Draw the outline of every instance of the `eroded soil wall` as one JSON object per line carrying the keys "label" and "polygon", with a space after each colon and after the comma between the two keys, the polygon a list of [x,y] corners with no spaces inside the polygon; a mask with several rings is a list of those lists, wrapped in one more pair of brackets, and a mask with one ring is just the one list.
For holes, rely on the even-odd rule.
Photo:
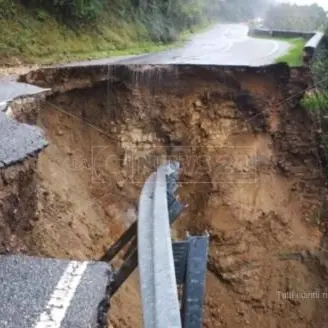
{"label": "eroded soil wall", "polygon": [[[45,129],[50,145],[40,157],[38,168],[40,186],[39,195],[39,220],[33,232],[35,244],[31,252],[53,256],[76,258],[96,258],[136,217],[138,196],[145,179],[165,157],[181,161],[182,169],[180,194],[183,201],[190,205],[174,228],[174,235],[183,238],[187,230],[193,233],[202,233],[206,228],[211,234],[207,282],[205,327],[309,327],[314,324],[321,328],[325,321],[324,299],[287,299],[282,293],[287,291],[306,292],[325,288],[324,276],[317,262],[281,261],[278,254],[305,250],[312,251],[320,245],[321,235],[318,225],[318,214],[325,199],[325,188],[317,146],[317,133],[309,116],[299,103],[307,86],[309,72],[305,69],[290,69],[284,65],[274,65],[263,68],[244,68],[179,65],[175,66],[131,66],[49,69],[29,73],[23,80],[54,89],[53,94],[48,97],[40,112],[38,124]],[[114,327],[140,327],[140,314],[137,280],[133,276],[112,301],[111,322]]]}
{"label": "eroded soil wall", "polygon": [[37,158],[29,158],[23,162],[4,168],[0,168],[0,238],[1,242],[0,249],[1,252],[28,252],[26,237],[33,228],[34,223],[37,218],[37,191],[36,182]]}

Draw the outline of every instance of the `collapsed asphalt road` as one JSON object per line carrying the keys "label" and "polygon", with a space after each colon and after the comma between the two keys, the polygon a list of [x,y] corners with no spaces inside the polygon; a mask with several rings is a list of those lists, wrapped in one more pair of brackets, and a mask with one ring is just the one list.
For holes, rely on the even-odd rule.
{"label": "collapsed asphalt road", "polygon": [[1,112],[1,107],[0,109],[0,168],[8,166],[14,163],[23,161],[26,157],[30,155],[38,152],[45,148],[48,144],[44,137],[43,131],[37,127],[26,124],[21,124],[13,120],[8,119],[5,114]]}
{"label": "collapsed asphalt road", "polygon": [[[145,55],[76,62],[59,66],[80,66],[95,65],[118,64],[184,64],[229,65],[260,66],[274,63],[275,59],[287,53],[290,45],[286,42],[267,39],[260,39],[252,38],[247,35],[248,31],[248,26],[241,24],[218,24],[213,28],[206,32],[195,35],[181,48]],[[0,82],[0,107],[13,98],[28,93],[36,93],[42,90],[36,90],[23,84],[12,81],[4,80]]]}
{"label": "collapsed asphalt road", "polygon": [[19,83],[15,81],[12,81],[8,79],[9,80],[0,81],[0,111],[4,110],[8,102],[9,102],[14,99],[22,96],[33,95],[44,92],[47,90],[29,84],[23,83]]}

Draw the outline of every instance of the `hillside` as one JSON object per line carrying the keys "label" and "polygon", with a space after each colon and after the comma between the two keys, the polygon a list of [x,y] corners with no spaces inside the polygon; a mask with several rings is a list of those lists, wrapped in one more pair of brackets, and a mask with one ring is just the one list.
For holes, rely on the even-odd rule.
{"label": "hillside", "polygon": [[80,9],[76,7],[72,8],[63,0],[60,5],[49,5],[50,1],[22,1],[0,0],[0,65],[16,65],[21,62],[28,63],[49,63],[79,59],[84,59],[127,54],[133,54],[157,50],[180,39],[182,33],[190,32],[210,24],[214,19],[217,12],[214,6],[209,6],[212,0],[203,0],[183,1],[184,5],[180,5],[179,1],[171,4],[149,7],[132,0],[113,0],[82,1],[83,5]]}
{"label": "hillside", "polygon": [[255,17],[267,4],[267,0],[253,0],[251,4],[246,4],[241,0],[232,0],[228,2],[216,0],[81,0],[0,0],[0,66],[8,66],[23,63],[54,63],[62,61],[107,57],[119,55],[141,53],[158,50],[173,45],[185,35],[196,31],[218,21],[241,22]]}

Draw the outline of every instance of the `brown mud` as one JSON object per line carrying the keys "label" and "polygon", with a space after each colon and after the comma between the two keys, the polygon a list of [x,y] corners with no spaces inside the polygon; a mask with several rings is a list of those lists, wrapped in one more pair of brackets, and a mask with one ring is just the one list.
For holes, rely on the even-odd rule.
{"label": "brown mud", "polygon": [[[187,231],[201,234],[207,229],[211,235],[205,303],[205,327],[301,328],[324,327],[327,321],[325,292],[327,284],[325,259],[320,224],[325,220],[325,180],[322,173],[315,126],[308,114],[299,104],[308,84],[309,72],[305,69],[290,69],[284,65],[274,65],[263,68],[244,68],[179,65],[175,66],[131,66],[48,69],[31,72],[20,79],[54,90],[42,105],[36,124],[44,129],[50,144],[39,157],[37,169],[37,218],[28,234],[21,239],[30,254],[64,258],[93,259],[101,256],[104,251],[136,217],[138,196],[145,178],[165,158],[174,158],[182,163],[180,195],[182,201],[190,205],[175,225],[172,233],[182,239]],[[133,275],[113,299],[110,320],[113,327],[139,327],[141,323],[137,274]],[[279,254],[303,252],[302,260],[281,260]]]}

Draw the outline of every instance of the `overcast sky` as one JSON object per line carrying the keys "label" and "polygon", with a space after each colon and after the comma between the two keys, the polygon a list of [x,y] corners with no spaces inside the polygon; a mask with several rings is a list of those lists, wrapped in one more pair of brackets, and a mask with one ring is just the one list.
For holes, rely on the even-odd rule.
{"label": "overcast sky", "polygon": [[328,10],[328,0],[280,0],[280,2],[286,2],[295,3],[301,5],[309,5],[313,3],[316,3],[322,7],[326,10]]}

